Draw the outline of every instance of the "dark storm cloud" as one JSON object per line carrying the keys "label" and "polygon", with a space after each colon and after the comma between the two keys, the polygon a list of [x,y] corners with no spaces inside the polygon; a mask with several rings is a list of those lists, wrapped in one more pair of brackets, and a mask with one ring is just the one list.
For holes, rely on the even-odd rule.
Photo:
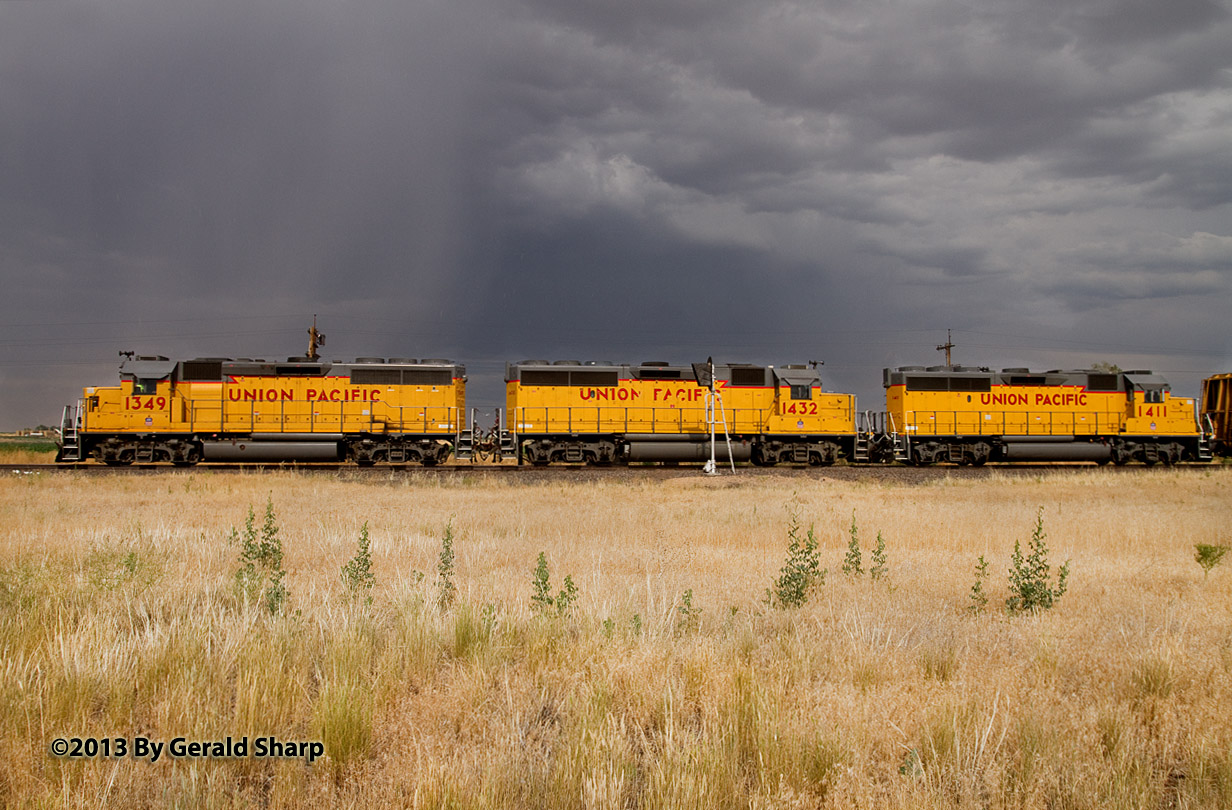
{"label": "dark storm cloud", "polygon": [[499,383],[500,361],[513,355],[692,360],[715,352],[769,363],[825,357],[836,381],[875,395],[880,364],[928,361],[948,325],[970,346],[969,362],[1060,365],[1089,345],[1105,360],[1115,346],[1194,378],[1232,355],[1225,314],[1232,299],[1232,27],[1228,2],[1123,0],[739,2],[735,0],[462,0],[458,2],[231,2],[179,5],[126,0],[108,3],[0,3],[0,268],[13,312],[0,336],[7,353],[3,422],[25,422],[48,407],[20,390],[71,393],[87,370],[106,382],[114,349],[234,355],[298,353],[305,316],[321,312],[339,355],[463,355]]}

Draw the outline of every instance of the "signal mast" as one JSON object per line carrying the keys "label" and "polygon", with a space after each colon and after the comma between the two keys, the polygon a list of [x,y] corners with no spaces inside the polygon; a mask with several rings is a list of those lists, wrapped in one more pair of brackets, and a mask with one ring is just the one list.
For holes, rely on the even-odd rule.
{"label": "signal mast", "polygon": [[326,336],[318,331],[316,327],[316,315],[314,314],[313,326],[307,331],[310,336],[309,348],[306,356],[309,361],[317,361],[320,357],[317,351],[317,348],[324,345]]}
{"label": "signal mast", "polygon": [[952,341],[951,330],[947,328],[947,342],[936,347],[937,351],[945,351],[945,364],[947,367],[952,365],[951,355],[951,351],[955,346]]}

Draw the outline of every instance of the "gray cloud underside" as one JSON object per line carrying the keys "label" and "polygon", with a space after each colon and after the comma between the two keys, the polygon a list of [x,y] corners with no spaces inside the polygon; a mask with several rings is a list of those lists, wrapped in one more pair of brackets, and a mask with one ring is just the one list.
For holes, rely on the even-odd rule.
{"label": "gray cloud underside", "polygon": [[[271,2],[174,5],[143,3],[0,3],[0,265],[22,323],[104,322],[107,340],[141,339],[150,331],[120,323],[143,317],[328,313],[361,355],[365,319],[381,319],[381,341],[436,344],[388,353],[579,354],[706,352],[702,344],[796,360],[827,342],[874,381],[880,363],[929,359],[931,344],[912,330],[970,329],[1069,337],[1077,346],[1192,347],[1203,359],[1158,356],[1187,372],[1232,358],[1226,315],[1232,292],[1232,19],[1228,2],[1120,0],[1017,2],[750,2],[685,0],[294,3]],[[1012,350],[1008,339],[992,353],[1051,363],[1047,348]],[[912,334],[902,341],[851,340],[880,326]],[[42,356],[63,362],[49,340]]]}

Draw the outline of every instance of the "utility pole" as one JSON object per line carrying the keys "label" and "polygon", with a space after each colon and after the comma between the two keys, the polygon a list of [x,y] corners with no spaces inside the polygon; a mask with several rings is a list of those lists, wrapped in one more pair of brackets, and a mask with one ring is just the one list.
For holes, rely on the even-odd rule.
{"label": "utility pole", "polygon": [[951,351],[955,346],[952,341],[951,334],[951,330],[947,328],[947,339],[946,343],[936,347],[937,351],[945,351],[945,366],[952,366],[951,355]]}

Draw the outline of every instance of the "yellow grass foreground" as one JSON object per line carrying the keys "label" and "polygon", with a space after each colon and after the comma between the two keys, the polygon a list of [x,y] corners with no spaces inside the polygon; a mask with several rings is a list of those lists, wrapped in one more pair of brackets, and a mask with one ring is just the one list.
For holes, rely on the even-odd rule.
{"label": "yellow grass foreground", "polygon": [[[0,802],[4,806],[163,807],[854,807],[1131,808],[1232,806],[1232,555],[1206,577],[1194,558],[1194,543],[1232,544],[1232,468],[1204,470],[1089,471],[894,482],[748,474],[714,479],[693,475],[571,480],[189,472],[155,476],[12,475],[0,487]],[[236,584],[240,547],[227,539],[253,506],[258,529],[268,499],[277,514],[288,598],[279,615],[241,600]],[[1070,588],[1049,612],[1007,615],[1007,573],[1015,540],[1027,545],[1040,508],[1053,569],[1071,560]],[[799,610],[772,608],[764,600],[787,552],[789,509],[816,527],[825,582]],[[532,579],[538,552],[545,552],[555,596],[569,574],[579,593],[568,616],[532,612]],[[866,570],[878,531],[886,542],[888,580],[841,573],[854,513]],[[233,756],[132,756],[139,740],[224,742],[231,737]],[[371,538],[372,600],[346,589],[340,571],[353,556],[365,521]],[[122,758],[54,757],[57,738],[122,739]],[[452,523],[456,601],[439,607],[438,566],[446,525]],[[988,611],[968,611],[978,556],[989,560]],[[255,755],[271,739],[288,746],[280,758]]]}

